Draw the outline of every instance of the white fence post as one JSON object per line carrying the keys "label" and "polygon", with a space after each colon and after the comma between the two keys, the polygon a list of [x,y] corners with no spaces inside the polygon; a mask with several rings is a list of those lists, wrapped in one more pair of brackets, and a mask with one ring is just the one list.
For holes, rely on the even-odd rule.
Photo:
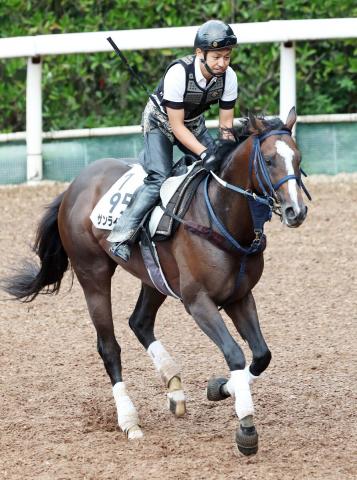
{"label": "white fence post", "polygon": [[41,57],[37,56],[28,58],[27,67],[26,105],[26,133],[27,155],[27,182],[35,182],[41,180],[43,176],[42,159],[42,89],[41,80],[42,68]]}
{"label": "white fence post", "polygon": [[295,47],[294,42],[290,42],[281,43],[280,52],[280,119],[285,122],[290,109],[294,106],[296,107],[296,74],[295,51]]}

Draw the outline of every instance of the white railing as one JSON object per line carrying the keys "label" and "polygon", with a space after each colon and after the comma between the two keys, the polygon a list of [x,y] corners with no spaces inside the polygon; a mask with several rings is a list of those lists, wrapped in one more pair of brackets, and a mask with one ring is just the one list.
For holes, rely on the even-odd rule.
{"label": "white railing", "polygon": [[[154,29],[47,35],[6,38],[0,39],[0,58],[28,57],[27,72],[26,107],[27,177],[29,181],[42,179],[42,106],[41,85],[42,57],[48,55],[112,51],[106,37],[111,36],[122,50],[133,50],[188,47],[192,47],[195,34],[198,26],[191,27],[178,27]],[[342,39],[357,37],[357,18],[340,18],[336,19],[304,20],[285,20],[231,25],[237,36],[239,44],[250,43],[281,42],[280,81],[280,117],[284,119],[291,107],[296,104],[295,42],[303,40]]]}
{"label": "white railing", "polygon": [[[114,136],[136,134],[140,134],[143,128],[139,125],[132,125],[130,126],[123,126],[98,128],[76,129],[54,131],[42,132],[42,140],[52,140],[78,138]],[[316,123],[326,123],[357,122],[357,113],[353,113],[349,114],[333,114],[311,115],[297,115],[297,122],[309,124]],[[8,142],[26,140],[26,132],[18,132],[14,133],[0,133],[0,144]],[[218,120],[206,120],[206,126],[209,128],[218,128],[219,125]],[[234,125],[238,125],[241,119],[237,118],[234,121]]]}

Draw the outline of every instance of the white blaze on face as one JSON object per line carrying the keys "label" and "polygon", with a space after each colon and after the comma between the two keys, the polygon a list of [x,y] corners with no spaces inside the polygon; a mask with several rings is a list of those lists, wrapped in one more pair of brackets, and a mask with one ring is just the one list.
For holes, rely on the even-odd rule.
{"label": "white blaze on face", "polygon": [[[280,140],[276,140],[276,148],[277,152],[284,160],[286,168],[287,175],[294,175],[293,163],[294,152],[286,143]],[[288,189],[291,201],[296,215],[299,215],[300,209],[298,202],[298,185],[296,179],[289,179],[288,182]]]}

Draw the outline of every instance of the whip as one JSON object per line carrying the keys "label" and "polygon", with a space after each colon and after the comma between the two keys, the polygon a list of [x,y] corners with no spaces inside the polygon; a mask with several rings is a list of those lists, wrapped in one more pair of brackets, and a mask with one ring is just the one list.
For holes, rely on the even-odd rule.
{"label": "whip", "polygon": [[123,62],[132,77],[134,77],[137,81],[144,89],[149,97],[150,98],[157,108],[161,109],[159,104],[156,99],[150,92],[144,83],[139,75],[131,66],[126,58],[122,52],[111,37],[107,37],[107,41],[110,43],[114,50]]}

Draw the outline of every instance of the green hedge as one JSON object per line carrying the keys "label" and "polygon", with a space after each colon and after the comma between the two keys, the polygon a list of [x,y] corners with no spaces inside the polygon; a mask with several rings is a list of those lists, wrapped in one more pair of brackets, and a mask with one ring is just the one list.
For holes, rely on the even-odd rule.
{"label": "green hedge", "polygon": [[[56,1],[44,0],[7,0],[0,3],[0,36],[4,37],[58,33],[66,33],[175,26],[198,25],[211,18],[219,18],[230,23],[257,22],[272,20],[345,17],[357,16],[357,9],[355,0],[324,0],[287,0],[283,2],[270,0],[233,0],[222,2],[213,1],[199,2],[191,0],[166,0],[162,1],[134,0],[78,0],[74,2],[67,0]],[[139,123],[147,95],[130,77],[114,53],[48,56],[43,61],[43,102],[44,130],[51,130],[135,124]],[[357,112],[357,49],[355,40],[335,41],[300,42],[296,45],[298,108],[298,114],[345,113]],[[240,98],[235,115],[244,115],[249,111],[270,114],[277,114],[279,102],[279,44],[240,45],[233,54],[232,64],[238,75]],[[0,132],[25,131],[26,59],[0,60]],[[156,85],[169,61],[191,50],[160,50],[127,52],[128,59],[141,75],[150,89]],[[214,117],[218,112],[213,109],[209,117]]]}

